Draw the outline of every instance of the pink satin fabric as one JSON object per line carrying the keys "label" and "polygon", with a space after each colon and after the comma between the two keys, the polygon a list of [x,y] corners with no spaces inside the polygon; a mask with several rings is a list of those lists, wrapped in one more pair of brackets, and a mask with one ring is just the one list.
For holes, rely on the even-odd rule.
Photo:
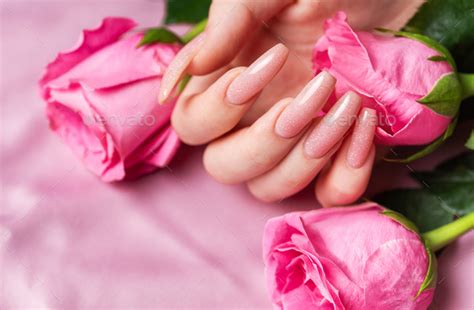
{"label": "pink satin fabric", "polygon": [[[2,5],[0,20],[2,24],[1,65],[1,176],[2,187],[0,206],[0,309],[30,309],[34,307],[53,309],[117,308],[128,309],[212,308],[217,309],[270,309],[271,304],[266,291],[261,251],[263,226],[268,219],[294,210],[307,210],[316,206],[311,189],[279,204],[266,204],[258,202],[248,194],[244,186],[226,186],[218,184],[207,176],[201,164],[202,149],[183,147],[170,166],[140,180],[111,185],[104,183],[87,171],[66,145],[48,129],[44,105],[37,91],[37,81],[45,64],[53,58],[56,52],[72,45],[82,29],[95,25],[105,16],[126,16],[135,19],[142,25],[154,25],[159,21],[163,7],[161,2],[141,0],[115,1],[26,1],[6,0]],[[437,309],[471,309],[473,305],[472,283],[474,252],[474,239],[471,234],[443,252],[440,262],[441,275],[436,303],[443,306]],[[388,170],[381,168],[377,171],[378,185],[382,184]],[[397,173],[409,173],[408,169],[397,169]]]}

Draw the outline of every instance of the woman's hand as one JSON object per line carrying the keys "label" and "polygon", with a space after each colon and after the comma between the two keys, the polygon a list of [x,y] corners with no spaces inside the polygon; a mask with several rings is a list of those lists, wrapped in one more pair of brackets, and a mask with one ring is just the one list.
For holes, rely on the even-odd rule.
{"label": "woman's hand", "polygon": [[[359,101],[355,94],[347,94],[340,102],[339,109],[321,119],[312,119],[322,107],[335,83],[327,72],[312,81],[311,50],[322,29],[322,21],[340,9],[348,10],[351,20],[362,28],[377,26],[397,27],[410,17],[419,3],[397,1],[384,3],[377,1],[351,1],[348,7],[344,9],[342,1],[328,2],[302,1],[293,4],[282,1],[215,1],[211,8],[209,24],[205,33],[183,48],[166,72],[161,86],[160,101],[165,101],[185,72],[195,75],[179,99],[173,115],[173,125],[184,142],[193,145],[211,142],[205,153],[204,160],[206,168],[212,176],[225,183],[247,182],[252,193],[263,200],[272,201],[285,198],[304,188],[330,161],[335,153],[334,162],[321,174],[316,187],[317,198],[325,205],[345,204],[355,201],[364,191],[369,178],[374,156],[372,139],[375,122],[359,121],[352,134],[346,137],[358,113],[370,120],[374,111],[367,110],[359,111]],[[270,46],[274,46],[246,69],[247,65]],[[380,12],[402,12],[398,14],[388,13],[389,18]],[[296,96],[295,100],[279,98]],[[281,40],[287,47],[277,43]]]}
{"label": "woman's hand", "polygon": [[[360,98],[354,93],[350,92],[343,96],[326,116],[314,119],[325,103],[332,90],[335,81],[328,73],[322,72],[308,83],[294,99],[289,98],[281,100],[249,127],[242,128],[210,144],[206,150],[204,157],[204,163],[207,170],[213,177],[224,183],[234,183],[247,182],[250,191],[257,197],[265,201],[277,201],[296,193],[308,185],[326,165],[328,168],[319,179],[316,193],[322,205],[333,205],[346,204],[357,200],[366,188],[371,172],[375,154],[373,139],[376,122],[375,111],[368,109],[360,110]],[[352,134],[347,135],[354,123]],[[329,162],[334,155],[334,163]],[[233,89],[231,84],[228,91]]]}
{"label": "woman's hand", "polygon": [[[324,117],[316,117],[322,109],[332,92],[336,81],[329,73],[323,72],[312,79],[300,91],[294,99],[288,98],[271,104],[272,108],[261,116],[250,126],[233,130],[255,101],[258,93],[270,84],[284,64],[288,56],[288,50],[283,44],[277,44],[259,58],[247,68],[241,67],[232,69],[223,74],[208,90],[189,101],[188,112],[203,116],[198,118],[189,118],[186,127],[195,129],[188,132],[181,132],[182,139],[194,139],[199,136],[202,141],[210,140],[214,137],[220,137],[209,144],[204,154],[204,163],[207,170],[218,181],[229,184],[246,182],[251,192],[263,201],[277,201],[296,193],[308,185],[320,172],[324,167],[328,167],[319,179],[316,192],[319,200],[324,205],[346,204],[355,201],[364,192],[370,176],[375,154],[373,140],[376,123],[375,111],[368,109],[360,110],[360,98],[354,93],[350,92],[343,96]],[[177,104],[175,115],[180,115],[185,106]],[[208,98],[204,101],[200,96]]]}

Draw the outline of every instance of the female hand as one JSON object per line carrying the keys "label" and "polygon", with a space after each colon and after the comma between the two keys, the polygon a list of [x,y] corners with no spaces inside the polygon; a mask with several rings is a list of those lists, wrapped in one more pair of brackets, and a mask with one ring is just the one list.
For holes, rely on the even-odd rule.
{"label": "female hand", "polygon": [[[396,28],[409,18],[420,2],[391,2],[381,5],[379,1],[354,1],[347,7],[340,1],[323,3],[311,1],[302,1],[292,4],[281,1],[215,1],[211,8],[209,25],[205,33],[184,48],[170,66],[163,79],[161,87],[160,101],[165,101],[178,81],[185,72],[195,75],[184,91],[178,102],[172,119],[174,127],[184,142],[194,145],[211,142],[205,154],[205,164],[210,174],[220,181],[228,183],[247,182],[252,193],[261,199],[269,201],[282,199],[298,191],[309,183],[328,162],[342,142],[344,146],[338,151],[331,169],[326,169],[318,181],[317,192],[319,200],[324,204],[341,204],[350,203],[357,199],[365,189],[369,177],[374,155],[371,138],[364,147],[370,151],[361,167],[354,168],[346,163],[346,157],[350,156],[351,136],[342,141],[352,124],[346,123],[342,134],[334,135],[331,139],[331,149],[321,156],[308,157],[304,150],[306,135],[312,135],[301,127],[297,137],[281,137],[274,128],[276,121],[290,100],[283,100],[264,114],[280,98],[295,96],[312,77],[311,64],[311,49],[322,28],[322,21],[339,9],[347,10],[351,19],[360,28],[370,28],[375,25]],[[319,95],[319,101],[300,114],[306,114],[301,122],[308,126],[314,126],[314,120],[308,118],[321,108],[325,100],[324,95]],[[248,69],[241,65],[246,65],[264,50],[281,40],[290,48],[290,52],[280,43]],[[324,88],[330,89],[333,82],[325,82]],[[351,114],[356,115],[358,110],[353,108]],[[352,93],[350,102],[356,102]],[[301,108],[288,108],[295,111]],[[385,12],[390,18],[379,12]],[[363,113],[371,115],[369,110]]]}

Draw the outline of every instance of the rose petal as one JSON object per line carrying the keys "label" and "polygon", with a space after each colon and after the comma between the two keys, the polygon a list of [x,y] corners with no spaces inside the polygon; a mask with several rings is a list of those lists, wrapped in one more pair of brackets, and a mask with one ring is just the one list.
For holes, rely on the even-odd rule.
{"label": "rose petal", "polygon": [[437,138],[442,135],[451,122],[450,118],[441,115],[425,107],[421,110],[402,128],[395,133],[389,133],[379,126],[376,130],[376,141],[381,144],[390,146],[391,145],[417,145],[430,143]]}
{"label": "rose petal", "polygon": [[90,30],[84,30],[76,46],[70,51],[59,53],[54,61],[48,64],[44,74],[40,81],[40,86],[44,86],[48,82],[60,76],[91,55],[102,48],[116,41],[125,33],[136,26],[135,21],[127,18],[109,17],[102,20],[101,24],[97,28]]}
{"label": "rose petal", "polygon": [[93,56],[86,59],[66,73],[58,78],[49,82],[47,86],[54,89],[63,88],[68,88],[72,84],[81,84],[85,89],[95,90],[125,84],[139,80],[162,75],[167,65],[164,61],[169,61],[169,54],[174,55],[180,47],[176,46],[171,46],[159,44],[147,47],[136,48],[142,37],[142,34],[138,34],[131,37],[123,39],[108,46],[95,53]]}
{"label": "rose petal", "polygon": [[174,128],[170,127],[163,134],[166,138],[166,139],[159,149],[155,147],[151,155],[147,156],[144,161],[148,164],[153,165],[159,167],[163,167],[169,164],[169,163],[174,156],[181,143],[179,137],[173,129]]}
{"label": "rose petal", "polygon": [[357,32],[357,36],[362,44],[367,47],[367,51],[373,67],[384,79],[388,80],[404,93],[416,94],[419,98],[423,97],[430,92],[440,77],[453,71],[448,62],[444,61],[436,62],[428,60],[429,57],[439,54],[431,48],[424,44],[415,40],[401,37],[390,37],[376,36],[371,33],[363,32]]}
{"label": "rose petal", "polygon": [[112,141],[109,141],[106,133],[99,134],[98,132],[94,132],[91,128],[85,125],[81,116],[66,106],[58,102],[50,102],[47,106],[47,114],[50,121],[50,128],[54,131],[64,140],[78,157],[82,159],[88,169],[95,174],[101,176],[106,181],[118,180],[124,177],[124,169],[120,165],[118,154],[114,152],[108,154],[107,146]]}
{"label": "rose petal", "polygon": [[[394,309],[426,309],[429,305],[424,298],[416,298],[417,293],[425,277],[428,267],[428,260],[423,243],[411,240],[401,239],[397,239],[383,244],[370,256],[366,262],[363,274],[366,294],[365,298],[367,307],[371,309],[389,310]],[[423,306],[418,303],[422,302]]]}
{"label": "rose petal", "polygon": [[118,87],[92,91],[84,90],[85,97],[95,112],[103,118],[106,130],[112,138],[116,149],[123,159],[129,155],[140,145],[161,127],[169,123],[170,116],[173,108],[173,104],[159,105],[157,101],[157,95],[160,84],[160,78],[152,78]]}
{"label": "rose petal", "polygon": [[293,308],[298,309],[322,308],[337,309],[424,309],[433,297],[433,290],[424,291],[416,300],[415,297],[427,272],[428,260],[425,247],[419,236],[396,221],[382,213],[383,208],[373,203],[367,203],[354,207],[323,209],[306,212],[295,212],[270,220],[264,228],[264,252],[266,277],[273,303],[281,309]]}

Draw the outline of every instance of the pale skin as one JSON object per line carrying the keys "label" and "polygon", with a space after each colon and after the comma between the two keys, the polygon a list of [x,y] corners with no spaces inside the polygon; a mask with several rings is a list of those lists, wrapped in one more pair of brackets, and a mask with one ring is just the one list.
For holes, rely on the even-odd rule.
{"label": "pale skin", "polygon": [[323,107],[336,82],[329,73],[323,72],[313,78],[311,55],[315,41],[322,33],[323,21],[340,9],[346,12],[352,27],[369,30],[375,27],[400,28],[414,13],[423,1],[386,1],[374,0],[328,1],[302,0],[298,1],[276,0],[255,1],[247,0],[215,0],[212,4],[205,34],[197,38],[181,51],[169,67],[162,81],[159,100],[164,103],[169,100],[178,81],[186,73],[194,76],[179,98],[172,119],[173,126],[184,143],[192,145],[207,144],[203,160],[207,172],[218,181],[231,184],[246,183],[251,193],[263,201],[279,201],[300,191],[316,178],[315,195],[323,207],[354,203],[364,193],[370,177],[375,157],[374,134],[376,119],[374,110],[362,108],[358,96],[350,92],[342,97],[325,116],[316,117]]}

